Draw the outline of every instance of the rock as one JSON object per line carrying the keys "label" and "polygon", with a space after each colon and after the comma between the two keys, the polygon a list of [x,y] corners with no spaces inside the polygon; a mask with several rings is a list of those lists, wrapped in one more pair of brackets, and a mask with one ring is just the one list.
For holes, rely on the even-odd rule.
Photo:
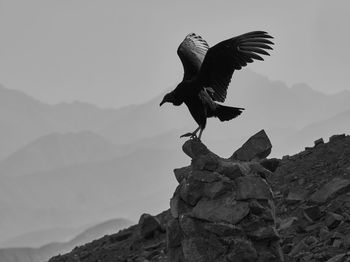
{"label": "rock", "polygon": [[194,217],[205,220],[213,222],[225,222],[235,224],[242,220],[246,216],[248,215],[249,211],[249,203],[247,202],[239,201],[235,200],[235,198],[231,196],[227,196],[216,200],[211,200],[201,199],[193,209],[191,215]]}
{"label": "rock", "polygon": [[[185,262],[200,261],[213,261],[217,262],[238,261],[283,261],[279,240],[279,236],[275,226],[275,209],[272,191],[266,180],[261,177],[268,178],[272,177],[272,172],[262,166],[257,160],[267,155],[260,143],[254,148],[254,144],[249,145],[249,141],[245,144],[254,156],[254,160],[249,162],[240,160],[224,159],[209,151],[207,147],[197,140],[193,139],[185,143],[183,147],[184,152],[192,158],[191,166],[177,170],[175,174],[180,184],[177,188],[171,201],[171,212],[178,224],[169,225],[168,234],[175,234],[167,237],[171,243],[168,247],[169,261],[181,261]],[[260,133],[255,138],[249,139],[260,141],[264,133]],[[260,249],[255,249],[257,244]]]}
{"label": "rock", "polygon": [[306,230],[309,223],[306,219],[302,218],[300,218],[296,221],[295,225],[296,225],[295,229],[297,233],[305,233],[308,231]]}
{"label": "rock", "polygon": [[321,241],[322,241],[326,240],[330,238],[331,234],[328,229],[327,227],[322,227],[321,229],[320,227],[319,236]]}
{"label": "rock", "polygon": [[233,184],[226,181],[219,181],[215,182],[208,184],[205,185],[203,191],[203,195],[211,199],[215,199],[224,194],[226,194],[229,192],[233,192]]}
{"label": "rock", "polygon": [[305,200],[305,199],[307,192],[303,190],[290,190],[285,200],[287,204],[294,204]]}
{"label": "rock", "polygon": [[245,171],[239,163],[237,163],[230,161],[222,161],[221,160],[220,165],[217,171],[227,177],[233,180],[237,178],[238,177],[243,176],[245,173]]}
{"label": "rock", "polygon": [[182,245],[184,256],[184,262],[200,262],[217,261],[216,259],[222,254],[226,251],[218,241],[213,241],[212,239],[196,238],[188,238],[190,239],[185,239],[182,241]]}
{"label": "rock", "polygon": [[265,240],[277,240],[279,239],[279,235],[277,231],[274,226],[267,226],[265,227],[261,225],[260,225],[256,227],[256,229],[249,232],[247,234],[251,239],[258,240],[258,241]]}
{"label": "rock", "polygon": [[264,130],[261,130],[261,131],[252,136],[248,141],[244,143],[242,147],[236,151],[234,153],[230,158],[230,159],[235,160],[246,161],[250,161],[254,159],[261,159],[265,158],[270,154],[272,147],[271,143],[269,139]]}
{"label": "rock", "polygon": [[308,262],[311,261],[309,262],[314,262],[316,261],[311,259],[315,256],[310,252],[306,252],[302,254],[302,261]]}
{"label": "rock", "polygon": [[305,244],[310,245],[308,246],[316,245],[314,244],[318,243],[318,239],[315,237],[311,235],[312,236],[309,236],[305,238],[304,239]]}
{"label": "rock", "polygon": [[292,257],[293,257],[304,251],[308,250],[309,248],[309,246],[308,245],[303,242],[305,241],[301,241],[295,245],[293,249],[292,249],[288,255]]}
{"label": "rock", "polygon": [[278,231],[287,229],[292,226],[294,222],[298,220],[298,218],[296,217],[288,217],[284,219],[279,222],[279,224]]}
{"label": "rock", "polygon": [[260,163],[262,166],[271,172],[273,172],[277,169],[280,164],[281,160],[276,158],[273,158],[269,159],[263,159]]}
{"label": "rock", "polygon": [[324,142],[323,138],[321,138],[314,141],[314,143],[315,147],[320,145],[323,144],[324,144]]}
{"label": "rock", "polygon": [[311,201],[317,203],[324,203],[328,201],[328,200],[345,191],[349,189],[350,187],[350,180],[341,178],[334,178],[329,182],[327,183],[314,193],[310,198]]}
{"label": "rock", "polygon": [[282,155],[282,160],[286,160],[290,159],[290,155],[284,155],[283,157]]}
{"label": "rock", "polygon": [[341,240],[337,239],[335,239],[332,244],[333,247],[336,248],[340,248],[343,243]]}
{"label": "rock", "polygon": [[317,224],[314,224],[306,226],[305,230],[306,232],[310,232],[314,231],[319,230],[320,226],[320,225],[316,223]]}
{"label": "rock", "polygon": [[194,170],[191,174],[191,178],[201,182],[210,183],[222,180],[223,179],[221,175],[220,174],[216,172],[212,172],[203,170],[202,171]]}
{"label": "rock", "polygon": [[192,167],[191,166],[187,166],[185,167],[174,169],[174,173],[176,178],[179,184],[180,183],[181,183],[183,179],[189,178],[188,177],[190,174],[192,170]]}
{"label": "rock", "polygon": [[340,254],[333,257],[327,260],[326,262],[342,262],[344,257],[346,256],[346,253],[342,253],[344,254]]}
{"label": "rock", "polygon": [[299,186],[301,186],[305,184],[306,179],[305,178],[301,178],[297,180]]}
{"label": "rock", "polygon": [[334,232],[333,233],[331,237],[333,239],[343,239],[344,237],[345,236],[341,233],[336,231]]}
{"label": "rock", "polygon": [[173,219],[169,221],[167,225],[167,244],[168,248],[171,247],[177,247],[181,245],[181,241],[183,237],[183,234],[178,221],[179,220]]}
{"label": "rock", "polygon": [[182,148],[185,153],[190,157],[192,158],[192,165],[191,165],[193,170],[206,170],[213,171],[217,169],[219,165],[219,160],[220,158],[209,150],[200,140],[196,139],[191,139],[187,141],[186,141],[183,146]]}
{"label": "rock", "polygon": [[203,226],[202,225],[203,223],[197,219],[191,217],[187,215],[181,215],[179,219],[179,222],[180,226],[186,237],[201,237],[206,238],[208,235]]}
{"label": "rock", "polygon": [[167,253],[168,257],[168,260],[166,261],[173,262],[184,262],[184,258],[182,248],[180,245],[179,247],[177,247],[169,248]]}
{"label": "rock", "polygon": [[130,231],[124,230],[126,231],[121,231],[117,233],[119,234],[113,235],[110,237],[110,242],[114,243],[118,242],[123,241],[131,237],[132,236],[132,232]]}
{"label": "rock", "polygon": [[151,262],[149,260],[143,257],[138,257],[134,259],[133,262]]}
{"label": "rock", "polygon": [[350,175],[350,166],[346,167],[344,170],[344,174],[348,176]]}
{"label": "rock", "polygon": [[326,215],[325,221],[326,225],[329,229],[333,229],[339,226],[339,224],[343,221],[343,217],[340,215],[335,213],[329,212]]}
{"label": "rock", "polygon": [[346,248],[346,250],[350,250],[350,234],[349,234],[344,237],[343,242],[344,248]]}
{"label": "rock", "polygon": [[139,231],[142,238],[149,238],[153,236],[156,231],[161,231],[162,229],[161,225],[158,219],[155,217],[148,214],[142,214],[139,221],[138,225],[139,227]]}
{"label": "rock", "polygon": [[179,191],[181,199],[186,203],[192,206],[194,206],[199,200],[202,196],[202,191],[204,187],[204,183],[201,182],[197,180],[192,177],[190,177],[187,179],[182,181],[180,185],[180,189]]}
{"label": "rock", "polygon": [[209,154],[213,154],[200,140],[196,139],[189,139],[191,140],[187,140],[182,147],[183,152],[193,159],[195,159],[201,156]]}
{"label": "rock", "polygon": [[[261,200],[259,200],[261,201],[254,199],[249,202],[250,211],[252,215],[253,214],[256,215],[260,217],[265,221],[275,221],[275,216],[274,207],[273,203],[269,203],[269,201]],[[261,202],[265,202],[266,203],[261,203]]]}
{"label": "rock", "polygon": [[343,215],[345,223],[346,222],[350,222],[350,215],[348,213],[344,212],[342,215]]}
{"label": "rock", "polygon": [[251,199],[271,199],[273,198],[272,193],[269,187],[265,181],[261,178],[257,176],[247,176],[243,177],[240,177],[235,180],[237,185],[236,184],[237,192],[236,199],[238,200]]}
{"label": "rock", "polygon": [[218,168],[219,164],[219,160],[217,156],[213,154],[205,154],[207,155],[202,155],[192,160],[192,165],[195,170],[203,170],[214,171]]}
{"label": "rock", "polygon": [[188,212],[190,207],[182,200],[180,196],[179,189],[177,189],[174,194],[172,198],[170,200],[170,206],[171,216],[172,214],[173,218],[176,218],[180,215],[178,214],[183,214]]}
{"label": "rock", "polygon": [[234,240],[233,248],[229,252],[228,257],[227,255],[227,260],[231,262],[253,262],[257,261],[258,257],[257,251],[255,249],[253,245],[250,240],[242,239],[239,238]]}
{"label": "rock", "polygon": [[204,226],[205,230],[216,235],[220,237],[239,236],[243,235],[243,229],[239,226],[233,225],[226,223],[222,223],[218,222],[220,223],[205,223]]}
{"label": "rock", "polygon": [[249,165],[250,170],[249,174],[254,174],[259,176],[263,178],[268,181],[269,181],[273,174],[272,172],[262,166],[259,163],[253,162]]}
{"label": "rock", "polygon": [[303,215],[311,222],[313,222],[319,219],[322,215],[321,211],[319,206],[315,205],[316,206],[310,206],[303,208]]}
{"label": "rock", "polygon": [[[180,185],[171,201],[171,214],[157,217],[161,224],[167,224],[167,245],[162,231],[155,230],[152,238],[141,239],[138,226],[133,226],[124,232],[106,236],[80,247],[75,248],[71,253],[54,257],[50,262],[63,262],[80,260],[88,262],[99,261],[121,261],[184,262],[193,260],[218,262],[239,261],[270,262],[283,260],[277,258],[280,244],[287,255],[285,262],[315,262],[319,261],[350,262],[350,187],[345,187],[350,177],[350,136],[340,136],[338,140],[311,148],[306,152],[287,157],[280,161],[278,167],[267,181],[261,178],[258,169],[263,168],[273,171],[275,167],[269,168],[267,159],[254,159],[249,162],[229,159],[217,158],[218,165],[215,170],[216,156],[212,165],[205,155],[212,154],[207,150],[194,150],[191,167],[175,171],[178,180],[200,185],[196,191],[201,193],[198,202],[192,206],[186,203],[180,197]],[[275,198],[261,199],[243,197],[238,200],[236,195],[241,194],[239,181],[248,176],[258,177],[274,190]],[[230,223],[232,208],[234,201],[248,204],[248,211],[243,213],[241,220],[234,219],[235,224]],[[300,191],[308,192],[304,199],[298,198],[294,205],[286,204],[286,198],[293,199],[291,194]],[[193,211],[203,201],[209,201],[200,216],[207,219],[196,218]],[[275,203],[279,222],[278,232],[281,238],[279,241],[274,226],[275,222],[273,201]],[[327,187],[326,193],[319,193],[322,199],[314,203],[309,197]],[[212,211],[206,212],[210,208],[216,209],[215,213],[220,213],[212,218]],[[225,209],[210,206],[214,204],[222,203]],[[174,220],[173,224],[168,224],[167,220]],[[333,183],[339,179],[344,182]],[[187,250],[185,259],[183,249]],[[212,256],[208,250],[216,253]],[[226,250],[219,253],[215,250]],[[231,187],[225,188],[228,183]]]}
{"label": "rock", "polygon": [[329,138],[329,142],[335,142],[335,141],[344,139],[346,137],[345,134],[339,134],[337,135],[333,135]]}

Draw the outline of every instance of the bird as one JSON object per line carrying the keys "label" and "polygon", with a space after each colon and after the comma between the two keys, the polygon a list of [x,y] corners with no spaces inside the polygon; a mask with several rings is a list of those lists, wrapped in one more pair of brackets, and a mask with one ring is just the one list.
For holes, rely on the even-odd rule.
{"label": "bird", "polygon": [[[182,81],[178,84],[174,90],[166,94],[160,103],[160,107],[165,103],[171,103],[175,106],[179,106],[184,103],[198,126],[193,132],[189,132],[179,137],[186,137],[195,138],[201,140],[202,133],[206,126],[207,118],[216,117],[221,121],[227,121],[237,117],[243,112],[244,108],[227,106],[220,104],[225,101],[227,94],[227,90],[235,70],[239,70],[255,60],[264,60],[261,55],[271,55],[265,50],[271,50],[274,43],[270,40],[274,38],[265,31],[252,31],[224,40],[213,46],[209,47],[208,43],[200,36],[194,33],[188,34],[178,47],[177,53],[183,65],[184,73]],[[200,135],[197,136],[198,130]]]}

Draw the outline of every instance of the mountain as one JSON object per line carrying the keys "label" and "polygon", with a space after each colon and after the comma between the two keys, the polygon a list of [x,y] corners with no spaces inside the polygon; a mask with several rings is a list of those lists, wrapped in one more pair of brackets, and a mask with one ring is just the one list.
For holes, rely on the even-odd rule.
{"label": "mountain", "polygon": [[45,104],[18,91],[7,89],[1,86],[0,87],[0,158],[6,156],[27,143],[32,140],[49,133],[66,129],[63,124],[60,125],[51,119],[48,113],[50,110],[50,106]]}
{"label": "mountain", "polygon": [[[2,218],[0,222],[1,237],[2,241],[16,235],[40,229],[70,226],[76,227],[96,221],[100,221],[108,217],[122,216],[134,219],[143,210],[147,208],[158,211],[167,204],[166,198],[170,188],[174,187],[174,181],[167,175],[167,167],[173,162],[182,163],[178,150],[151,150],[147,149],[134,152],[129,155],[95,163],[88,163],[34,173],[23,176],[0,176],[0,209],[2,213]],[[161,163],[157,164],[160,159]]]}
{"label": "mountain", "polygon": [[[139,105],[132,105],[117,109],[103,109],[87,103],[78,102],[49,105],[41,102],[21,92],[0,87],[0,159],[5,158],[27,144],[45,135],[56,132],[60,133],[75,132],[86,130],[94,132],[119,145],[129,144],[139,140],[155,136],[178,129],[189,131],[196,129],[196,124],[185,106],[175,107],[165,104],[160,110],[159,103],[163,94]],[[285,83],[278,81],[274,81],[248,70],[236,73],[229,89],[226,104],[233,105],[246,108],[242,116],[230,122],[220,123],[216,120],[210,120],[203,137],[211,139],[224,138],[232,138],[232,134],[241,137],[262,127],[269,129],[283,128],[287,129],[302,128],[311,123],[324,120],[349,109],[350,92],[346,91],[332,95],[324,94],[314,90],[304,84],[297,84],[290,88]]]}
{"label": "mountain", "polygon": [[70,249],[76,246],[78,246],[88,242],[90,242],[102,236],[106,235],[111,234],[117,231],[125,228],[133,224],[134,223],[129,220],[123,219],[113,219],[109,220],[91,227],[85,230],[72,239],[66,243],[64,244],[67,246],[71,246],[66,249]]}
{"label": "mountain", "polygon": [[[298,84],[290,88],[285,83],[277,81],[272,81],[267,78],[248,70],[236,73],[229,89],[225,104],[242,107],[246,109],[240,117],[228,122],[220,122],[216,119],[210,119],[203,134],[203,139],[219,139],[245,136],[262,127],[266,129],[300,129],[311,123],[324,120],[346,110],[350,109],[350,92],[346,91],[332,95],[320,93],[303,84]],[[175,129],[185,129],[192,132],[197,126],[184,105],[177,107],[167,104],[159,108],[159,103],[162,98],[163,94],[148,102],[133,108],[128,114],[103,129],[99,133],[108,139],[118,144],[130,143],[136,140],[168,132]]]}
{"label": "mountain", "polygon": [[312,142],[322,137],[324,140],[329,137],[333,134],[341,134],[350,132],[350,110],[347,110],[334,116],[324,120],[312,123],[297,131],[285,136],[284,138],[279,141],[280,143],[277,149],[285,154],[292,154],[296,152],[300,152],[305,145],[312,146]]}
{"label": "mountain", "polygon": [[55,105],[46,104],[31,97],[19,91],[8,89],[0,85],[0,159],[5,158],[27,144],[43,136],[56,132],[60,133],[85,131],[95,131],[107,126],[112,122],[117,121],[119,117],[129,113],[133,106],[130,106],[119,109],[103,109],[87,103],[76,102],[70,103],[63,103]]}
{"label": "mountain", "polygon": [[[180,151],[180,134],[196,129],[196,125],[185,106],[175,107],[168,104],[159,109],[159,103],[163,94],[147,102],[118,109],[104,109],[85,103],[76,102],[68,104],[48,105],[17,91],[7,89],[2,87],[0,91],[0,178],[0,210],[3,217],[0,221],[1,241],[19,235],[39,230],[69,226],[75,228],[111,217],[122,216],[133,220],[144,210],[159,211],[167,205],[166,199],[174,185],[174,179],[169,174],[168,167],[185,163],[186,159]],[[242,116],[230,122],[220,122],[216,119],[210,119],[202,138],[212,150],[223,156],[230,156],[233,148],[238,146],[258,129],[264,128],[270,136],[274,145],[273,152],[274,156],[281,156],[294,150],[303,145],[301,137],[298,133],[308,129],[310,124],[330,121],[334,117],[350,110],[350,93],[346,92],[330,95],[318,92],[305,85],[300,84],[290,88],[282,82],[276,82],[248,70],[235,74],[228,92],[227,104],[246,108]],[[346,114],[330,125],[348,128],[341,125],[347,118]],[[321,130],[326,127],[321,125],[312,128]]]}
{"label": "mountain", "polygon": [[86,226],[74,228],[70,227],[61,227],[45,229],[33,231],[16,236],[6,240],[0,243],[1,249],[8,248],[19,247],[38,248],[47,244],[47,243],[58,242],[67,242],[85,230],[92,225]]}
{"label": "mountain", "polygon": [[130,113],[136,105],[131,105],[116,109],[112,108],[101,108],[96,106],[92,104],[75,101],[71,103],[62,103],[50,106],[51,111],[50,114],[52,118],[61,123],[64,123],[68,126],[73,128],[78,131],[83,130],[89,130],[95,132],[108,125],[112,122],[118,121],[118,119]]}
{"label": "mountain", "polygon": [[179,184],[170,202],[170,208],[156,216],[144,214],[139,218],[139,223],[117,233],[100,238],[76,248],[68,253],[51,258],[48,262],[82,261],[86,262],[103,261],[148,261],[152,262],[183,261],[286,261],[294,262],[309,261],[347,262],[350,258],[350,199],[349,195],[350,183],[350,135],[332,135],[327,143],[320,142],[297,154],[280,159],[267,157],[271,148],[271,144],[264,132],[259,132],[256,136],[251,138],[228,159],[223,159],[209,151],[205,145],[195,140],[186,141],[182,150],[193,159],[189,166],[175,169],[174,174]]}
{"label": "mountain", "polygon": [[81,131],[73,134],[72,132],[63,134],[57,133],[52,133],[41,137],[31,142],[6,158],[0,162],[0,174],[7,176],[19,176],[24,174],[28,174],[46,170],[61,168],[73,165],[77,165],[85,163],[92,163],[115,158],[123,153],[116,147],[116,146],[100,136],[89,131]]}
{"label": "mountain", "polygon": [[0,261],[5,262],[42,262],[46,261],[51,257],[60,253],[64,253],[69,251],[78,245],[94,240],[95,238],[99,238],[107,234],[111,234],[117,231],[125,228],[131,225],[133,223],[131,221],[124,219],[114,219],[96,225],[87,229],[69,241],[62,243],[53,243],[45,245],[39,248],[12,248],[0,249]]}

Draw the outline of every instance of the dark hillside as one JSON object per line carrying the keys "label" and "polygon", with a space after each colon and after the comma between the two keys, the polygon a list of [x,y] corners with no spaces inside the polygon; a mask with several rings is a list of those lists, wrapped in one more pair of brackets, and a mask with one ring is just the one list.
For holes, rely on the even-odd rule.
{"label": "dark hillside", "polygon": [[[286,262],[313,262],[321,261],[334,262],[347,262],[350,258],[350,136],[337,135],[331,137],[329,142],[325,143],[321,140],[315,141],[315,146],[307,148],[303,151],[293,156],[286,156],[281,159],[270,159],[256,160],[271,172],[264,170],[263,175],[272,187],[274,195],[276,208],[276,227]],[[168,252],[165,228],[172,216],[167,211],[155,217],[145,215],[138,224],[115,234],[107,236],[75,249],[70,253],[52,258],[49,262],[67,262],[80,261],[84,262],[101,261],[107,262],[158,261],[167,261]],[[216,187],[207,192],[218,194],[223,187]],[[196,197],[196,188],[191,194],[186,197]],[[172,234],[168,236],[172,241],[178,237]],[[202,162],[197,162],[191,165],[199,166]],[[201,252],[198,245],[196,251]],[[245,260],[231,260],[235,261],[247,261]],[[184,261],[180,257],[178,261]],[[191,252],[186,254],[194,255]],[[185,168],[182,172],[187,172]],[[257,174],[261,174],[261,170]]]}

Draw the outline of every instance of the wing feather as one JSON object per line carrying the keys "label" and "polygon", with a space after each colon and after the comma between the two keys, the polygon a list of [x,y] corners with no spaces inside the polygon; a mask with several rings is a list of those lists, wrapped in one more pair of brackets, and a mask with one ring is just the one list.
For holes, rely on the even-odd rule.
{"label": "wing feather", "polygon": [[183,80],[189,80],[198,74],[202,63],[209,47],[206,41],[200,36],[193,33],[189,33],[179,46],[177,50],[177,53],[183,65],[184,71],[184,76]]}
{"label": "wing feather", "polygon": [[213,92],[209,93],[215,101],[224,102],[227,93],[227,89],[232,77],[234,71],[239,70],[255,60],[264,60],[261,55],[265,55],[267,56],[270,54],[265,50],[272,50],[273,41],[269,40],[274,38],[266,32],[262,31],[254,31],[240,35],[221,42],[207,50],[205,56],[198,73],[197,80],[202,86],[212,88]]}

